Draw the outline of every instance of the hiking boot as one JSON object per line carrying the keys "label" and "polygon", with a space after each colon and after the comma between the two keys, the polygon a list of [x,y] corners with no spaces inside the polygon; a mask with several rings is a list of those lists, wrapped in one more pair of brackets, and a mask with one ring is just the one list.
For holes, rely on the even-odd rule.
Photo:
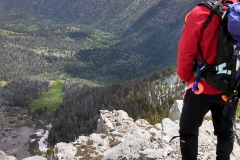
{"label": "hiking boot", "polygon": [[197,160],[198,148],[198,137],[196,136],[188,137],[180,136],[180,145],[182,157],[182,160]]}
{"label": "hiking boot", "polygon": [[217,141],[216,156],[217,154],[216,160],[230,160],[230,155],[233,149],[234,139],[235,138],[219,138],[218,136]]}

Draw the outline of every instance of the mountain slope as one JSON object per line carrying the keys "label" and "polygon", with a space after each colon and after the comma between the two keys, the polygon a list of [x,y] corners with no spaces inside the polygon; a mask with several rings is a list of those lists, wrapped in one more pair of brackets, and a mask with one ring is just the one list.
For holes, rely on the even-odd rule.
{"label": "mountain slope", "polygon": [[[193,5],[197,4],[197,0],[186,0],[178,1],[174,0],[164,1],[151,0],[147,1],[143,0],[127,0],[123,1],[111,0],[103,0],[99,1],[91,0],[87,1],[83,0],[32,0],[12,1],[2,0],[0,3],[0,13],[2,14],[0,24],[2,29],[21,35],[17,38],[13,36],[14,40],[10,39],[5,35],[0,37],[6,40],[2,42],[5,47],[1,53],[10,56],[16,52],[24,53],[30,53],[26,56],[36,64],[36,71],[32,71],[28,72],[29,69],[23,67],[22,75],[43,73],[45,69],[50,73],[67,74],[68,76],[103,81],[112,81],[116,82],[134,78],[171,66],[175,66],[176,60],[177,45],[180,34],[184,24],[184,17]],[[55,56],[58,51],[63,52],[64,56]],[[4,74],[11,73],[3,65]],[[35,52],[41,61],[29,57],[36,56]],[[21,45],[22,49],[19,51],[15,44]],[[8,55],[8,49],[13,46],[12,50]],[[46,51],[50,53],[44,54],[38,54]],[[7,76],[10,78],[17,74]],[[9,46],[9,41],[14,44]],[[16,59],[22,59],[17,55]],[[66,56],[66,52],[71,53]]]}

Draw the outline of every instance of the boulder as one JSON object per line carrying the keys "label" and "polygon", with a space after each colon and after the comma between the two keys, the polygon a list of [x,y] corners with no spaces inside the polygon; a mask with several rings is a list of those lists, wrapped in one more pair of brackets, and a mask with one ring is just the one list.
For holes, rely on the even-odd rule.
{"label": "boulder", "polygon": [[181,113],[183,105],[183,100],[176,100],[172,106],[170,110],[170,119],[174,121],[176,120],[180,120]]}
{"label": "boulder", "polygon": [[73,160],[76,154],[77,150],[77,148],[73,146],[74,145],[70,143],[66,143],[60,142],[61,143],[57,143],[54,147],[54,153],[55,157],[56,157],[61,160]]}

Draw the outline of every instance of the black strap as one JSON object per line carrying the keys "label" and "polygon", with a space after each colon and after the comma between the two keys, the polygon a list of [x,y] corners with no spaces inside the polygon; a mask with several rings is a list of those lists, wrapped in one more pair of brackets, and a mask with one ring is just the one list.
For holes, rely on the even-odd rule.
{"label": "black strap", "polygon": [[180,137],[180,135],[178,136],[173,136],[169,142],[169,143],[174,139]]}
{"label": "black strap", "polygon": [[219,0],[219,2],[218,0],[216,4],[212,6],[211,11],[208,17],[203,26],[203,28],[202,33],[204,29],[207,28],[207,27],[209,24],[212,18],[216,12],[216,11],[219,7],[221,3],[223,0]]}
{"label": "black strap", "polygon": [[[236,62],[234,63],[232,64],[231,77],[231,81],[230,92],[233,92],[234,94],[234,90],[236,85],[236,73],[237,75],[236,67],[236,63],[237,56],[235,57],[235,56],[234,54],[232,59]],[[234,60],[234,56],[235,58]]]}
{"label": "black strap", "polygon": [[237,82],[234,89],[239,90],[240,82],[240,77],[237,81]]}
{"label": "black strap", "polygon": [[223,116],[225,117],[228,109],[231,104],[233,104],[233,102],[235,99],[234,100],[235,95],[233,92],[232,94],[228,96],[227,102],[226,102],[224,107],[223,110]]}
{"label": "black strap", "polygon": [[202,64],[206,63],[204,59],[204,56],[202,50],[200,46],[200,43],[198,41],[198,46],[201,58],[201,64],[199,65],[204,65]]}
{"label": "black strap", "polygon": [[[208,26],[212,18],[216,12],[216,11],[219,7],[221,3],[223,0],[218,0],[220,1],[216,1],[218,2],[214,5],[213,6],[210,13],[208,17],[205,21],[203,25],[203,27],[201,33],[203,33],[203,32]],[[202,50],[200,46],[200,42],[198,42],[198,47],[200,52],[201,58],[203,63],[206,63],[204,59],[204,56]]]}
{"label": "black strap", "polygon": [[[236,79],[236,84],[234,88],[234,89],[239,90],[240,88],[239,89],[240,83],[240,78],[238,79]],[[235,49],[235,53],[234,51],[235,56],[238,56],[240,52],[240,46],[237,46]],[[234,74],[236,75],[238,73]],[[236,66],[235,67],[237,70]],[[236,72],[238,71],[234,71]]]}
{"label": "black strap", "polygon": [[[223,35],[220,35],[219,38],[220,41],[222,41],[222,44],[218,43],[220,44],[218,45],[226,44],[222,46],[224,47],[223,48],[223,53],[229,53],[228,45],[225,45],[227,44],[228,44],[228,38],[227,40],[228,37],[227,36],[223,37]],[[222,29],[223,29],[223,28],[222,27]]]}
{"label": "black strap", "polygon": [[239,53],[238,49],[240,48],[236,48],[236,50],[233,54],[232,57],[228,63],[227,63],[225,68],[227,69],[231,69],[231,81],[230,92],[233,92],[236,88],[238,84],[236,84],[236,73],[237,75],[236,66],[236,60],[238,56],[238,51]]}

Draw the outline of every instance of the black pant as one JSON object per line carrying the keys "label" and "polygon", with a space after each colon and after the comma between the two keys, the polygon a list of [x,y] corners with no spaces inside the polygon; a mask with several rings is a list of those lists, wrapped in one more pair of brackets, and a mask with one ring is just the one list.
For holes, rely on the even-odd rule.
{"label": "black pant", "polygon": [[[197,159],[197,155],[199,128],[202,124],[204,115],[210,110],[212,114],[212,117],[214,129],[214,135],[216,135],[218,139],[217,143],[220,143],[217,145],[217,159],[221,159],[219,154],[224,152],[220,150],[226,151],[227,146],[231,150],[223,155],[229,157],[232,150],[233,142],[233,138],[235,137],[235,133],[233,129],[233,125],[235,121],[236,115],[235,117],[238,102],[237,98],[229,107],[224,117],[223,113],[223,109],[225,106],[225,102],[222,100],[221,95],[206,95],[202,94],[198,95],[194,94],[190,88],[186,93],[184,99],[184,103],[180,120],[180,131],[179,129],[180,137],[180,142],[182,157],[182,159],[190,159],[194,160]],[[221,142],[228,145],[223,146],[219,147]]]}

